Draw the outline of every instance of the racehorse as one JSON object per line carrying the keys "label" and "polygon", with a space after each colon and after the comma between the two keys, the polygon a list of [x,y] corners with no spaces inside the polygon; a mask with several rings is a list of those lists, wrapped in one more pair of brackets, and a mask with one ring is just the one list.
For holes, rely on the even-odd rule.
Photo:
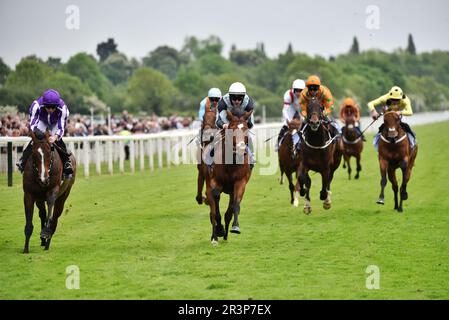
{"label": "racehorse", "polygon": [[208,169],[206,164],[204,163],[203,156],[206,146],[214,140],[214,135],[215,127],[216,113],[215,109],[211,110],[208,108],[206,108],[201,128],[200,135],[200,146],[198,163],[197,167],[198,171],[197,186],[197,191],[196,200],[200,206],[204,202],[208,204],[207,198],[204,196],[202,194],[205,178],[208,173]]}
{"label": "racehorse", "polygon": [[301,145],[300,152],[301,160],[298,171],[299,179],[298,183],[301,196],[305,196],[304,213],[311,214],[310,196],[311,180],[308,173],[310,169],[320,173],[322,177],[322,188],[320,194],[320,199],[324,201],[323,206],[326,210],[331,209],[331,196],[330,187],[334,173],[340,164],[341,160],[341,152],[335,142],[336,136],[332,139],[329,127],[331,124],[325,122],[323,112],[324,108],[317,99],[309,101],[307,108],[307,115],[306,122],[301,131]]}
{"label": "racehorse", "polygon": [[295,134],[299,134],[301,128],[302,122],[300,118],[295,118],[287,122],[288,130],[284,136],[283,141],[279,147],[278,153],[279,163],[281,175],[280,180],[280,184],[283,184],[283,178],[284,172],[289,182],[289,188],[291,196],[291,202],[296,208],[299,204],[298,193],[295,189],[295,186],[292,181],[293,180],[292,176],[293,172],[298,176],[298,170],[300,162],[300,153],[295,150],[296,147],[293,141],[293,137]]}
{"label": "racehorse", "polygon": [[[399,212],[403,212],[403,201],[408,199],[407,184],[410,179],[412,170],[418,151],[418,144],[412,150],[407,135],[400,124],[400,116],[393,111],[384,113],[384,128],[380,136],[378,148],[378,153],[381,175],[381,191],[377,203],[384,205],[384,191],[387,181],[386,176],[388,172],[388,178],[392,184],[395,200],[395,204],[394,209]],[[398,167],[402,172],[402,183],[400,189],[400,201],[398,205],[398,184],[395,172]]]}
{"label": "racehorse", "polygon": [[343,169],[345,169],[347,164],[348,170],[348,176],[350,181],[351,175],[352,170],[350,164],[350,158],[355,156],[356,160],[356,171],[355,179],[359,179],[359,174],[361,170],[361,155],[363,148],[363,141],[362,137],[358,132],[355,125],[356,121],[355,115],[351,112],[351,108],[347,108],[343,114],[343,120],[345,124],[342,130],[342,138],[340,141],[340,148],[342,152],[344,161],[343,165]]}
{"label": "racehorse", "polygon": [[[51,240],[57,226],[58,220],[63,211],[65,201],[69,195],[75,180],[76,170],[76,163],[75,158],[71,154],[71,160],[73,167],[73,174],[71,179],[66,179],[61,184],[63,166],[59,155],[55,148],[58,146],[50,144],[48,131],[44,132],[38,131],[35,133],[31,131],[32,145],[32,154],[26,162],[23,177],[24,202],[26,222],[25,231],[25,244],[23,252],[28,254],[29,250],[29,241],[33,231],[33,218],[34,204],[36,203],[41,221],[41,246],[45,246],[45,250],[49,249]],[[48,217],[47,215],[45,203],[47,203],[48,209]]]}
{"label": "racehorse", "polygon": [[[234,115],[228,109],[227,116],[229,123],[228,130],[222,130],[220,136],[222,137],[214,151],[214,165],[212,170],[206,179],[207,196],[210,208],[210,221],[212,226],[211,245],[218,245],[218,237],[222,237],[227,240],[230,222],[234,218],[232,226],[231,233],[241,234],[238,219],[240,211],[240,204],[243,198],[246,186],[250,178],[251,174],[249,159],[247,152],[248,144],[248,127],[247,120],[251,117],[252,111],[238,115]],[[225,231],[221,222],[221,217],[219,209],[220,196],[222,192],[229,194],[229,202],[227,210],[225,214]]]}

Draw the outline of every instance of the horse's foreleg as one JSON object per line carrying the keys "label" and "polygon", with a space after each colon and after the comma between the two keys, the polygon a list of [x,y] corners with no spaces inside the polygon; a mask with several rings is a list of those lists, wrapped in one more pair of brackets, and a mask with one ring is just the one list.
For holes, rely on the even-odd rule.
{"label": "horse's foreleg", "polygon": [[398,210],[398,185],[395,173],[395,169],[391,167],[389,167],[388,170],[388,178],[392,185],[392,189],[394,194],[394,201],[395,203],[394,210]]}
{"label": "horse's foreleg", "polygon": [[386,174],[387,176],[388,163],[387,161],[383,159],[379,159],[380,168],[381,178],[381,191],[379,197],[377,201],[378,204],[384,204],[384,190],[387,183],[387,179]]}
{"label": "horse's foreleg", "polygon": [[309,174],[308,176],[308,171],[307,169],[304,173],[305,192],[305,196],[304,211],[305,214],[310,214],[312,210],[311,208],[310,199],[311,180]]}
{"label": "horse's foreleg", "polygon": [[357,172],[355,176],[355,179],[359,179],[359,174],[362,169],[361,164],[361,154],[357,154],[356,157],[357,166],[356,169]]}
{"label": "horse's foreleg", "polygon": [[216,233],[217,237],[223,237],[225,232],[224,228],[221,222],[220,205],[220,195],[214,195],[215,206],[216,214]]}
{"label": "horse's foreleg", "polygon": [[198,167],[197,189],[196,201],[200,206],[203,202],[203,198],[202,193],[204,184],[203,165],[204,164],[200,164],[196,167]]}
{"label": "horse's foreleg", "polygon": [[346,154],[344,154],[344,163],[348,164],[347,165],[348,173],[348,179],[351,180],[351,176],[352,170],[350,164],[350,156],[349,156]]}
{"label": "horse's foreleg", "polygon": [[[51,225],[53,220],[53,216],[54,206],[55,205],[57,192],[53,192],[47,196],[47,200],[48,214],[45,225],[42,231],[41,232],[41,238],[43,238],[47,240],[47,244],[49,239],[51,239],[52,234],[51,233]],[[46,244],[46,248],[48,247],[47,246]]]}
{"label": "horse's foreleg", "polygon": [[[44,201],[37,201],[36,204],[39,210],[39,215],[41,222],[41,233],[45,226],[46,219],[47,215]],[[41,236],[40,238],[41,240],[41,246],[45,246],[46,244],[46,239]]]}
{"label": "horse's foreleg", "polygon": [[233,208],[234,218],[232,226],[231,233],[235,233],[239,234],[241,233],[239,225],[238,217],[240,212],[240,204],[243,198],[244,193],[246,184],[246,180],[242,180],[238,182],[237,182],[234,187],[234,195]]}
{"label": "horse's foreleg", "polygon": [[404,159],[406,160],[401,161],[400,166],[402,173],[402,181],[400,191],[400,203],[398,209],[399,213],[403,211],[402,202],[408,199],[407,187],[409,172],[408,173],[409,168],[408,163],[408,159]]}
{"label": "horse's foreleg", "polygon": [[48,250],[50,246],[51,239],[55,232],[57,227],[59,217],[61,216],[63,211],[65,202],[70,192],[70,189],[68,189],[55,201],[53,213],[52,218],[50,221],[50,226],[49,224],[50,231],[50,235],[51,235],[49,239],[47,239],[45,246],[45,250]]}
{"label": "horse's foreleg", "polygon": [[25,243],[23,253],[29,253],[29,241],[31,236],[33,232],[33,223],[32,223],[34,207],[34,203],[35,201],[33,197],[27,193],[25,193],[24,198],[25,216],[26,220],[26,224],[24,229],[25,239]]}
{"label": "horse's foreleg", "polygon": [[216,224],[217,226],[216,217],[216,207],[215,198],[213,194],[212,189],[210,185],[208,185],[207,188],[207,198],[209,203],[210,213],[210,220],[212,228],[211,243],[213,245],[217,245],[218,243],[218,238],[216,232]]}
{"label": "horse's foreleg", "polygon": [[322,189],[320,193],[320,200],[324,201],[323,204],[323,208],[326,210],[330,209],[331,207],[330,187],[330,183],[331,175],[330,169],[327,170],[321,173],[322,177]]}
{"label": "horse's foreleg", "polygon": [[224,240],[227,240],[229,230],[229,226],[232,219],[233,213],[233,209],[234,195],[232,192],[229,196],[229,201],[227,210],[225,214],[225,231]]}
{"label": "horse's foreleg", "polygon": [[293,204],[296,208],[299,204],[298,195],[297,196],[297,191],[295,191],[295,186],[293,183],[292,173],[287,174],[289,175],[286,174],[287,177],[289,182],[289,187],[291,198],[291,204]]}

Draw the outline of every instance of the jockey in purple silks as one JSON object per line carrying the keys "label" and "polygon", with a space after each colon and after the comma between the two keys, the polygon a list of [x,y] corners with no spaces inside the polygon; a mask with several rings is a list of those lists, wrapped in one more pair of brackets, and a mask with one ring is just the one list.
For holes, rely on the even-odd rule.
{"label": "jockey in purple silks", "polygon": [[[44,92],[43,95],[33,102],[30,107],[29,112],[31,119],[30,130],[34,132],[39,131],[41,132],[50,131],[49,143],[56,145],[58,152],[63,163],[63,172],[66,177],[74,173],[70,159],[70,155],[67,151],[66,146],[62,139],[69,114],[69,111],[64,101],[60,98],[60,94],[56,90],[50,89]],[[27,160],[31,154],[32,150],[32,143],[29,143],[23,152],[22,157],[16,165],[22,173],[23,173]]]}

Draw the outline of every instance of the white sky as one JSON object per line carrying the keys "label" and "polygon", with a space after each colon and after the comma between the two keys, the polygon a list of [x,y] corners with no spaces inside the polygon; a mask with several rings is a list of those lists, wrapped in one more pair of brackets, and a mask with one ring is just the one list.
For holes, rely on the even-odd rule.
{"label": "white sky", "polygon": [[[294,50],[327,57],[348,51],[353,37],[357,35],[361,50],[374,47],[387,51],[406,46],[408,34],[412,32],[418,52],[436,50],[449,50],[449,0],[408,1],[402,0],[341,0],[337,1],[297,0],[254,1],[232,0],[171,0],[167,1],[141,0],[114,1],[100,0],[0,0],[0,56],[12,68],[23,56],[34,54],[45,59],[49,56],[60,57],[65,61],[72,55],[82,51],[95,54],[97,44],[110,37],[114,38],[120,51],[131,57],[141,58],[159,45],[168,45],[180,49],[186,36],[190,34],[201,39],[213,34],[219,36],[225,44],[223,55],[227,56],[232,42],[239,48],[254,48],[257,42],[264,42],[267,54],[272,57],[285,51],[289,42],[293,44]],[[76,5],[80,11],[80,30],[70,30],[66,28],[66,9],[68,5]],[[365,26],[369,15],[365,12],[370,5],[378,6],[379,10],[379,29],[370,29]]]}

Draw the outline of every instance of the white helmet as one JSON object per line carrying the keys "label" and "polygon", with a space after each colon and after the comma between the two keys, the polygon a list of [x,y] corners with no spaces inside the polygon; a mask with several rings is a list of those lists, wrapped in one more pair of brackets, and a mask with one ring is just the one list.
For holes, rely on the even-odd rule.
{"label": "white helmet", "polygon": [[229,94],[242,94],[242,95],[246,94],[246,90],[245,86],[241,83],[240,82],[236,82],[232,84],[231,85],[229,88]]}
{"label": "white helmet", "polygon": [[298,89],[302,90],[305,89],[306,85],[304,80],[300,79],[297,79],[293,81],[292,88],[293,90]]}
{"label": "white helmet", "polygon": [[221,98],[222,96],[221,90],[218,88],[211,88],[208,92],[208,97],[211,98]]}

